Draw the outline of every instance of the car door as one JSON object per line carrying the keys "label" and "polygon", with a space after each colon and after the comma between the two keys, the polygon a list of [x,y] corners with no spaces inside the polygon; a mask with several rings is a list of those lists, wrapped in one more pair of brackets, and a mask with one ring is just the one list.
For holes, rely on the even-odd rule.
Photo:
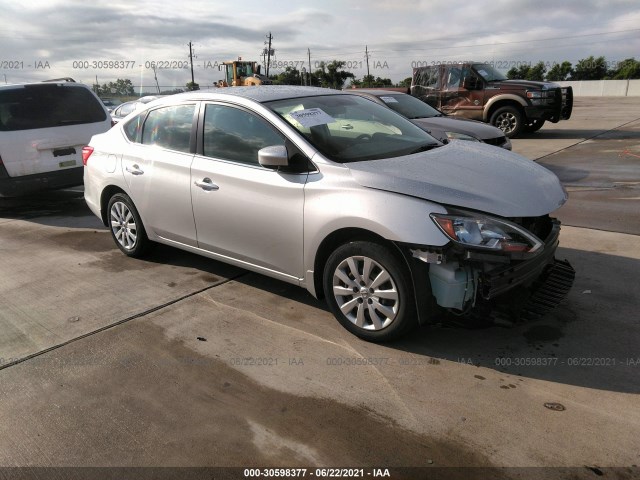
{"label": "car door", "polygon": [[[163,238],[195,247],[197,242],[191,203],[190,170],[193,157],[191,150],[191,138],[196,108],[196,103],[160,107],[152,110],[147,114],[137,139],[124,153],[122,159],[123,174],[130,190],[130,195],[142,217],[147,231],[152,232]],[[133,119],[130,124],[134,126],[138,119]]]}
{"label": "car door", "polygon": [[194,218],[196,223],[198,246],[223,257],[235,259],[270,274],[288,279],[299,279],[304,276],[303,259],[303,219],[304,187],[308,173],[287,173],[262,167],[258,162],[258,150],[267,146],[285,144],[285,136],[262,117],[242,108],[223,104],[208,103],[201,115],[203,126],[203,141],[193,161],[191,172],[191,186]]}
{"label": "car door", "polygon": [[444,72],[442,93],[441,100],[441,110],[448,115],[460,116],[466,118],[470,118],[481,119],[483,110],[482,91],[472,87],[478,85],[479,81],[468,65],[450,65],[445,67]]}

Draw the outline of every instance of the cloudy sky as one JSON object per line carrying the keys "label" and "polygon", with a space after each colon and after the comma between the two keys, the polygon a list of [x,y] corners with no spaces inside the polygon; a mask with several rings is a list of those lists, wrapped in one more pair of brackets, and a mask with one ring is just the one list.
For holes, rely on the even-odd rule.
{"label": "cloudy sky", "polygon": [[410,76],[414,65],[453,60],[493,61],[505,70],[519,62],[575,62],[590,55],[603,56],[611,63],[630,57],[640,58],[640,3],[636,0],[536,0],[475,0],[469,3],[435,0],[341,0],[276,2],[263,0],[220,1],[116,0],[95,2],[70,0],[33,0],[25,7],[14,1],[0,0],[0,81],[12,83],[70,76],[85,83],[104,83],[120,78],[130,78],[135,85],[145,85],[148,92],[155,83],[150,65],[154,61],[164,68],[157,70],[158,80],[162,87],[183,87],[191,78],[187,66],[189,41],[194,45],[195,79],[203,88],[221,78],[215,63],[239,57],[248,60],[260,60],[267,34],[271,31],[276,58],[270,73],[277,73],[286,64],[308,68],[308,49],[313,70],[320,61],[342,60],[359,79],[366,74],[365,45],[369,51],[370,74],[398,81]]}

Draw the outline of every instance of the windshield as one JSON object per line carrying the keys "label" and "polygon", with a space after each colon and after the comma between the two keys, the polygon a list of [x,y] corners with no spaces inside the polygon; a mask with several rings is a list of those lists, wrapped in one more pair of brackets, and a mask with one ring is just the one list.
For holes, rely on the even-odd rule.
{"label": "windshield", "polygon": [[397,157],[425,150],[440,145],[438,141],[403,117],[383,106],[356,95],[343,94],[322,96],[304,97],[268,102],[267,105],[289,123],[326,157],[340,163]]}
{"label": "windshield", "polygon": [[473,67],[478,74],[481,75],[484,80],[488,82],[495,81],[502,81],[507,80],[507,77],[490,65],[488,64],[474,64]]}
{"label": "windshield", "polygon": [[442,116],[442,113],[420,100],[410,95],[404,94],[384,94],[377,97],[384,102],[388,107],[406,117],[410,119],[427,118]]}

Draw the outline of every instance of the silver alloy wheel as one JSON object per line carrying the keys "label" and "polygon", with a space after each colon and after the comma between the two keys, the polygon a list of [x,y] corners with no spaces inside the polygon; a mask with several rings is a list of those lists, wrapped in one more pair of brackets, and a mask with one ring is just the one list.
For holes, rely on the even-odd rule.
{"label": "silver alloy wheel", "polygon": [[137,226],[135,222],[135,217],[129,208],[124,202],[116,201],[111,207],[110,214],[112,231],[117,242],[126,250],[131,250],[135,248],[137,240]]}
{"label": "silver alloy wheel", "polygon": [[496,119],[495,126],[502,130],[505,134],[509,134],[513,132],[516,128],[518,119],[512,112],[506,111],[499,115]]}
{"label": "silver alloy wheel", "polygon": [[353,256],[345,259],[337,267],[333,275],[333,293],[338,306],[346,318],[357,326],[367,330],[380,330],[387,327],[396,319],[400,306],[399,295],[396,285],[391,276],[381,265],[371,258],[363,256]]}

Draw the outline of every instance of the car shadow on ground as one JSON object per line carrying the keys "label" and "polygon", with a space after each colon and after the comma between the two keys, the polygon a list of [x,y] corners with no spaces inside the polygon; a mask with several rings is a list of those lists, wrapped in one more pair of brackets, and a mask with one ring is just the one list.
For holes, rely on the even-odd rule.
{"label": "car shadow on ground", "polygon": [[[409,337],[385,344],[381,348],[396,350],[428,359],[445,360],[489,368],[499,372],[552,382],[589,388],[626,393],[640,393],[640,353],[637,348],[640,338],[640,322],[636,321],[640,302],[633,294],[633,279],[640,266],[640,261],[622,257],[569,249],[559,249],[558,258],[569,258],[577,272],[576,281],[569,295],[560,306],[541,319],[507,327],[494,325],[482,328],[468,328],[447,322],[419,328]],[[328,320],[336,323],[322,300],[317,300],[301,288],[258,275],[244,275],[235,281],[326,312]],[[336,331],[345,336],[351,335],[339,328],[326,330],[331,337]]]}
{"label": "car shadow on ground", "polygon": [[23,220],[50,226],[74,228],[102,228],[101,222],[90,210],[85,202],[82,187],[78,187],[73,189],[46,191],[19,197],[0,198],[0,219]]}
{"label": "car shadow on ground", "polygon": [[[637,349],[640,339],[640,323],[637,319],[640,303],[635,291],[640,261],[606,254],[561,248],[557,253],[560,258],[568,258],[577,270],[576,282],[568,297],[561,306],[540,320],[507,328],[495,326],[478,329],[470,329],[447,323],[421,328],[409,337],[380,347],[425,357],[469,364],[511,374],[570,385],[628,393],[640,393],[640,353]],[[144,260],[128,259],[114,245],[106,251],[83,241],[83,249],[112,254],[123,271],[134,267],[135,261],[186,267],[201,275],[213,284],[223,279],[230,279],[320,311],[327,316],[327,321],[335,322],[323,301],[317,300],[302,288],[256,274],[248,274],[245,270],[160,244]],[[75,213],[78,219],[94,219],[84,203],[81,192],[62,191],[19,199],[1,199],[0,211],[5,218],[19,218],[43,224],[68,227]],[[326,335],[351,335],[341,328],[326,329]]]}
{"label": "car shadow on ground", "polygon": [[623,127],[615,127],[611,130],[601,129],[569,129],[549,127],[544,127],[537,132],[523,133],[519,134],[517,139],[554,140],[575,140],[579,142],[593,138],[598,138],[598,140],[612,140],[635,139],[640,139],[640,132],[633,130],[628,130]]}
{"label": "car shadow on ground", "polygon": [[560,180],[564,185],[577,183],[590,177],[591,173],[587,170],[582,168],[577,168],[573,166],[559,165],[541,161],[537,163],[552,171]]}

